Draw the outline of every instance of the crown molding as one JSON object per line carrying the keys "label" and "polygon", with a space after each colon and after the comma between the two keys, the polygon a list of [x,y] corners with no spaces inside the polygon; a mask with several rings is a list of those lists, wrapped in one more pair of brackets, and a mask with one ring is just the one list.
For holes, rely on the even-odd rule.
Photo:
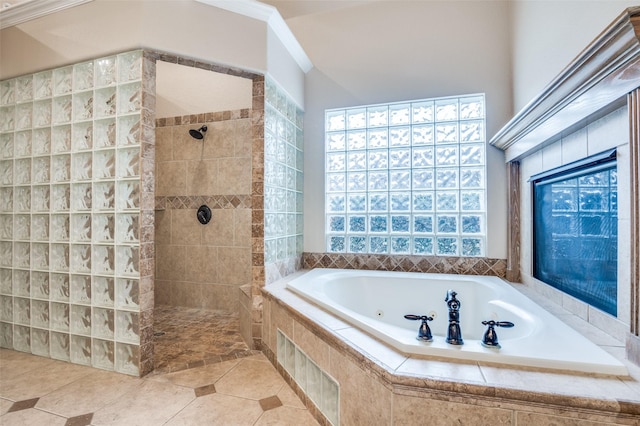
{"label": "crown molding", "polygon": [[267,23],[292,56],[295,61],[305,74],[310,71],[314,66],[276,8],[270,5],[267,5],[254,0],[195,0],[195,1],[222,9]]}
{"label": "crown molding", "polygon": [[627,9],[598,37],[588,46],[535,98],[528,104],[491,138],[490,144],[505,151],[506,161],[518,160],[544,146],[548,142],[554,140],[564,132],[573,129],[604,111],[609,107],[617,105],[629,93],[640,86],[640,7],[636,6]]}
{"label": "crown molding", "polygon": [[3,10],[0,8],[0,30],[34,19],[72,7],[89,2],[94,0],[29,0],[15,5]]}

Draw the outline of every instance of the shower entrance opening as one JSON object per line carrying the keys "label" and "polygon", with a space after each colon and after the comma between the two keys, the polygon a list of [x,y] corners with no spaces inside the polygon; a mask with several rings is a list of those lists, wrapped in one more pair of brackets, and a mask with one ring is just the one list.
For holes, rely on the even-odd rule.
{"label": "shower entrance opening", "polygon": [[533,176],[531,180],[533,188],[534,277],[611,315],[617,316],[617,231],[618,227],[616,150],[612,150]]}

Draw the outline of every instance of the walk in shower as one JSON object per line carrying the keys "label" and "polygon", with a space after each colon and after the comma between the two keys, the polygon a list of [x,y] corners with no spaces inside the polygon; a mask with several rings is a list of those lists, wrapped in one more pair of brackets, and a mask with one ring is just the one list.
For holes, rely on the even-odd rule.
{"label": "walk in shower", "polygon": [[[155,233],[156,265],[154,331],[156,370],[169,371],[252,353],[242,338],[239,329],[239,286],[251,286],[251,178],[252,130],[251,126],[252,80],[245,78],[157,60],[156,67],[156,220]],[[201,224],[197,213],[201,207],[210,213],[210,221]]]}

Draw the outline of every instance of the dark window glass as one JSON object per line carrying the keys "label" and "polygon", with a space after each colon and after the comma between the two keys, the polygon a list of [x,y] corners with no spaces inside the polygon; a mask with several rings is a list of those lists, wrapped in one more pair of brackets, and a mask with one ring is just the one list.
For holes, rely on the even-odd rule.
{"label": "dark window glass", "polygon": [[[553,175],[534,182],[534,276],[542,281],[583,301],[615,316],[617,312],[617,185],[615,161],[610,161],[579,172],[569,170],[560,175]],[[563,174],[571,178],[562,179]]]}

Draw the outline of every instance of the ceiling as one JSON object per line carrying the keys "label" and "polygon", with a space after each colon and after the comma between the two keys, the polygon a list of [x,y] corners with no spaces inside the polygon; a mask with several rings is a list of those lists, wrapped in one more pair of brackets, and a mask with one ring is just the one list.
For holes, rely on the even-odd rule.
{"label": "ceiling", "polygon": [[156,118],[162,118],[204,113],[252,108],[252,80],[167,62],[157,61],[156,66]]}
{"label": "ceiling", "polygon": [[304,16],[324,13],[359,6],[370,3],[376,2],[382,0],[260,0],[260,2],[271,5],[277,8],[281,16],[286,20],[293,19]]}

